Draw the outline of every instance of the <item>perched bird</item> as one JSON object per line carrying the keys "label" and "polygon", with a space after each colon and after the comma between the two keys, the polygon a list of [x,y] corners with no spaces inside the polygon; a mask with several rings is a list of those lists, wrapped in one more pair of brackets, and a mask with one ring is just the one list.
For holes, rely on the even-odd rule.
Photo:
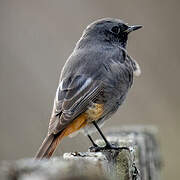
{"label": "perched bird", "polygon": [[143,27],[139,25],[133,26],[129,26],[119,19],[105,18],[96,21],[87,26],[69,58],[67,60],[63,68],[60,76],[60,80],[55,97],[53,109],[49,125],[48,133],[45,139],[36,155],[38,159],[51,157],[60,142],[62,138],[76,132],[84,132],[89,138],[95,147],[98,147],[91,138],[90,134],[97,129],[105,141],[106,145],[104,148],[114,148],[106,139],[99,127],[114,113],[115,113],[126,97],[128,91],[132,85],[133,81],[133,75],[140,75],[140,68],[136,61],[127,54],[126,47],[129,33]]}

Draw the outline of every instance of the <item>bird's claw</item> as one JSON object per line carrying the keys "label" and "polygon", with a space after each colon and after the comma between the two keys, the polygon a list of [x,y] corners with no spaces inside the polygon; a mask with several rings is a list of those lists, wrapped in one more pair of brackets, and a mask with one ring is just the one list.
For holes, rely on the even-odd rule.
{"label": "bird's claw", "polygon": [[103,147],[99,146],[93,146],[89,148],[90,152],[100,152],[114,150],[120,151],[125,150],[131,151],[130,150],[128,147],[119,147],[112,145],[107,145]]}

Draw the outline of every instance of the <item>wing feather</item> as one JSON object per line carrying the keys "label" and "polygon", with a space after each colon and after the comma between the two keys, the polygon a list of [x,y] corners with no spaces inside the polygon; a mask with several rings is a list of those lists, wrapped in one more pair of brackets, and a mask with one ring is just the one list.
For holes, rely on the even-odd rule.
{"label": "wing feather", "polygon": [[52,116],[50,120],[49,127],[49,132],[52,132],[57,133],[63,129],[71,122],[80,114],[86,110],[88,106],[92,103],[93,99],[97,97],[98,93],[99,94],[103,87],[102,83],[98,80],[93,80],[92,78],[88,77],[85,75],[77,75],[75,76],[66,78],[61,81],[59,86],[57,90],[56,96],[54,102],[54,106]]}

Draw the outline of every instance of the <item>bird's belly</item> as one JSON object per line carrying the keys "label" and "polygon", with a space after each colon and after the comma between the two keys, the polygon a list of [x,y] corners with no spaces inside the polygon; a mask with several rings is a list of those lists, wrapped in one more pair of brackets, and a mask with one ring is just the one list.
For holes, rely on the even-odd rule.
{"label": "bird's belly", "polygon": [[[111,96],[111,98],[102,100],[102,97],[100,98],[101,100],[98,101],[98,100],[94,103],[91,104],[86,111],[76,118],[71,124],[69,129],[67,133],[67,135],[71,135],[71,137],[77,134],[79,131],[81,129],[83,133],[88,134],[94,133],[95,129],[92,123],[94,121],[96,121],[101,127],[104,121],[105,120],[111,117],[111,115],[115,113],[124,100],[125,98],[125,94],[123,94],[123,95],[119,97],[115,96]],[[77,133],[74,133],[75,131]]]}
{"label": "bird's belly", "polygon": [[88,109],[87,109],[85,113],[86,113],[88,118],[87,121],[90,122],[97,120],[103,115],[104,111],[104,105],[103,104],[93,103],[92,104]]}

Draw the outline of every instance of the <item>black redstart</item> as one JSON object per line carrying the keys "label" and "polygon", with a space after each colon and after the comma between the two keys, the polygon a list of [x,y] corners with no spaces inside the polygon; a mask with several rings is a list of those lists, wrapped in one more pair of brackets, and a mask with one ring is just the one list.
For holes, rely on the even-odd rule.
{"label": "black redstart", "polygon": [[48,133],[45,139],[36,155],[38,159],[51,157],[60,142],[62,138],[76,132],[83,131],[89,138],[94,146],[98,147],[93,141],[90,135],[93,131],[97,129],[105,141],[106,145],[104,148],[113,148],[102,133],[99,127],[103,124],[104,120],[108,119],[112,114],[116,112],[125,99],[128,91],[132,85],[133,81],[133,75],[140,75],[140,68],[136,61],[127,54],[126,47],[129,33],[143,27],[139,25],[133,26],[129,26],[119,19],[105,18],[96,21],[89,25],[84,31],[81,38],[77,43],[74,50],[63,67],[61,74],[59,83],[54,101],[54,105],[49,125]]}

